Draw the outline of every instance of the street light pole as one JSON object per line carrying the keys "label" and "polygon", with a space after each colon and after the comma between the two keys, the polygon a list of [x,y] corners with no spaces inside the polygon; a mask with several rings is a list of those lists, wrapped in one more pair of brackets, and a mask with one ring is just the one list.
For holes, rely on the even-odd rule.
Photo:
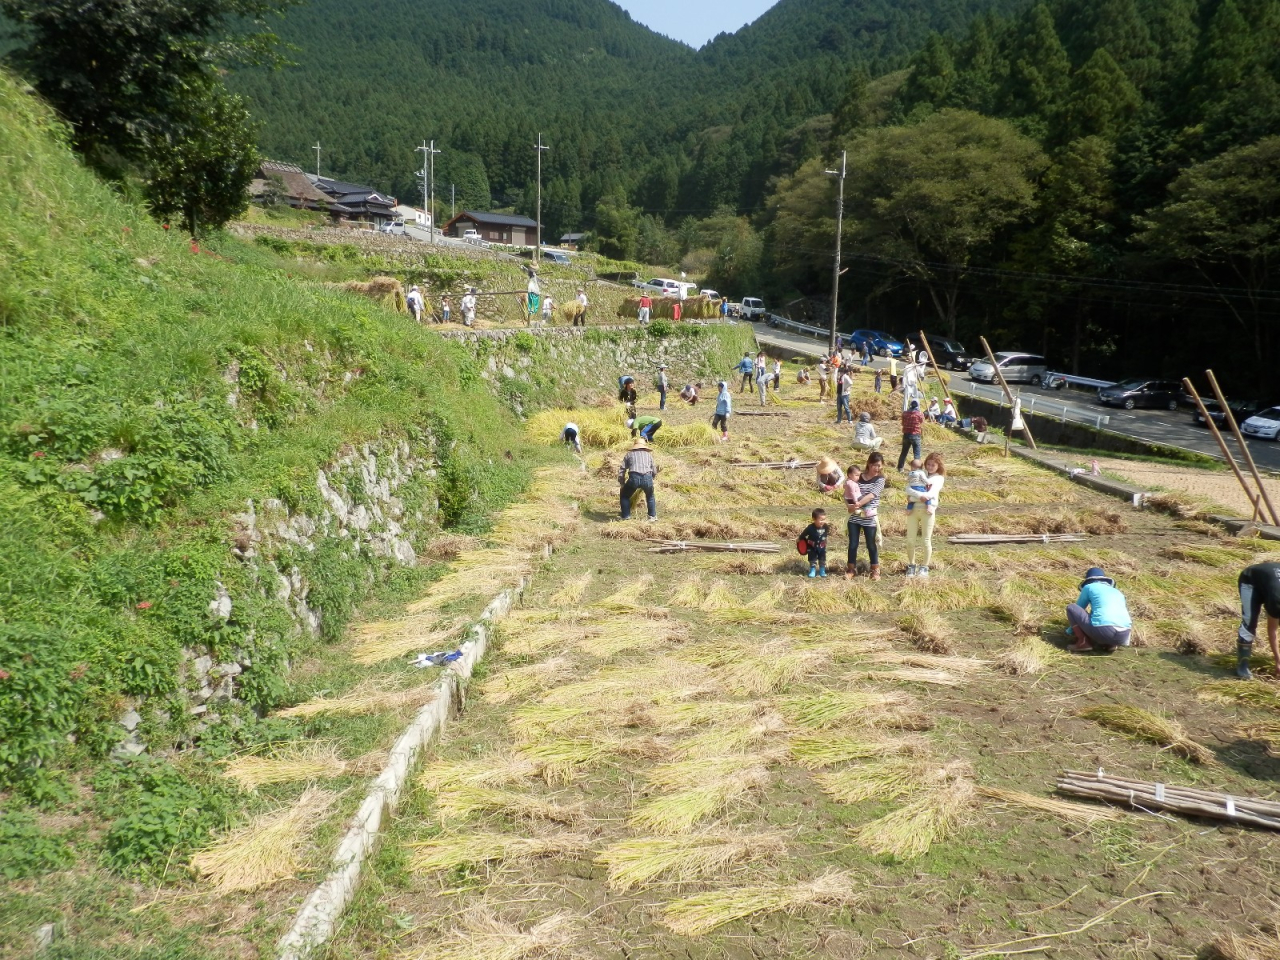
{"label": "street light pole", "polygon": [[316,176],[320,178],[320,165],[321,145],[319,141],[318,141],[312,149],[316,152]]}
{"label": "street light pole", "polygon": [[833,279],[833,293],[829,335],[829,349],[833,354],[836,348],[838,313],[839,282],[842,269],[842,228],[844,204],[844,190],[847,173],[847,151],[843,151],[840,169],[823,171],[828,175],[838,177],[839,181],[838,192]]}
{"label": "street light pole", "polygon": [[424,160],[422,170],[418,171],[418,175],[422,177],[422,193],[424,206],[424,210],[430,213],[430,192],[427,156],[428,146],[425,139],[420,147],[415,148],[415,152],[422,152]]}
{"label": "street light pole", "polygon": [[542,247],[541,236],[541,166],[543,153],[551,148],[542,144],[542,136],[540,132],[535,149],[537,157],[537,191],[536,214],[537,221],[536,232],[536,249],[534,259],[535,268],[540,268]]}
{"label": "street light pole", "polygon": [[432,244],[436,243],[436,220],[434,208],[434,159],[436,155],[443,152],[435,148],[435,141],[431,140],[429,149],[430,163],[430,196],[431,212],[430,210],[431,221],[430,234]]}

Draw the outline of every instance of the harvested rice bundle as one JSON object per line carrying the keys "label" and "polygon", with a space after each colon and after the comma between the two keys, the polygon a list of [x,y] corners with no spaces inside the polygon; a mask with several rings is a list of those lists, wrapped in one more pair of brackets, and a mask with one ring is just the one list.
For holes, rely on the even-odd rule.
{"label": "harvested rice bundle", "polygon": [[893,670],[864,671],[848,675],[845,679],[879,682],[885,681],[920,684],[956,688],[962,686],[966,679],[945,671],[907,667]]}
{"label": "harvested rice bundle", "polygon": [[859,612],[876,613],[886,612],[895,608],[891,603],[890,597],[886,594],[869,586],[865,581],[859,580],[845,583],[843,590],[845,600],[850,610]]}
{"label": "harvested rice bundle", "polygon": [[702,758],[661,765],[653,769],[647,778],[651,787],[675,791],[646,801],[635,808],[628,822],[633,826],[665,834],[680,833],[690,830],[698,823],[717,814],[765,784],[768,780],[767,765],[778,758],[776,754],[746,754]]}
{"label": "harvested rice bundle", "polygon": [[767,575],[778,572],[779,566],[788,562],[788,558],[780,555],[744,554],[726,554],[714,553],[698,555],[692,558],[693,565],[720,573],[748,576]]}
{"label": "harvested rice bundle", "polygon": [[956,675],[967,676],[980,672],[990,665],[989,661],[968,657],[935,655],[923,653],[902,653],[886,651],[871,654],[865,658],[866,662],[884,664],[898,664],[910,667],[945,671]]}
{"label": "harvested rice bundle", "polygon": [[776,610],[788,589],[788,585],[782,581],[777,581],[745,604],[746,609],[768,611]]}
{"label": "harvested rice bundle", "polygon": [[800,614],[742,607],[734,607],[711,611],[707,619],[712,623],[725,625],[784,626],[806,621],[808,618]]}
{"label": "harvested rice bundle", "polygon": [[591,846],[593,840],[585,834],[559,831],[532,836],[519,836],[482,831],[449,832],[425,841],[408,845],[417,852],[410,859],[410,869],[423,873],[433,873],[489,863],[525,861],[566,857],[580,854]]}
{"label": "harvested rice bundle", "polygon": [[835,663],[856,658],[881,646],[875,640],[848,640],[799,647],[789,641],[775,640],[758,647],[752,653],[737,660],[722,673],[721,678],[730,690],[741,695],[759,695],[779,692],[796,683],[814,678]]}
{"label": "harvested rice bundle", "polygon": [[1001,621],[1011,624],[1017,634],[1038,633],[1042,619],[1042,609],[1032,602],[1021,596],[1005,595],[991,605],[990,610]]}
{"label": "harvested rice bundle", "polygon": [[532,570],[532,559],[528,553],[507,548],[483,548],[461,554],[453,565],[453,570],[430,587],[426,596],[405,608],[411,615],[437,609],[457,600],[503,589],[517,583]]}
{"label": "harvested rice bundle", "polygon": [[1215,759],[1213,753],[1200,744],[1190,739],[1178,722],[1132,706],[1118,704],[1097,706],[1082,711],[1081,717],[1095,722],[1104,727],[1134,739],[1156,744],[1174,752],[1197,764],[1212,764]]}
{"label": "harvested rice bundle", "polygon": [[646,574],[626,583],[612,594],[596,602],[591,606],[602,609],[618,609],[624,612],[630,611],[637,605],[637,601],[649,590],[655,580],[651,574]]}
{"label": "harvested rice bundle", "polygon": [[[1196,696],[1202,701],[1229,704],[1245,704],[1280,711],[1280,691],[1270,684],[1258,683],[1242,683],[1237,680],[1225,680],[1206,684]],[[1235,667],[1235,658],[1231,657],[1229,666]]]}
{"label": "harvested rice bundle", "polygon": [[932,774],[923,792],[902,807],[859,828],[854,834],[855,840],[874,854],[892,856],[900,860],[912,859],[926,853],[934,843],[951,835],[961,824],[976,802],[976,792],[966,764],[955,762]]}
{"label": "harvested rice bundle", "polygon": [[197,875],[210,881],[213,888],[220,893],[249,891],[294,877],[300,867],[300,858],[305,841],[338,796],[332,792],[309,787],[293,804],[258,818],[253,822],[232,832],[192,858],[191,867]]}
{"label": "harvested rice bundle", "polygon": [[590,678],[552,690],[541,701],[546,706],[581,706],[598,713],[615,714],[626,710],[631,703],[654,704],[679,702],[712,692],[717,688],[708,672],[672,662],[657,662],[650,665],[606,668]]}
{"label": "harvested rice bundle", "polygon": [[436,627],[440,621],[436,615],[405,618],[405,620],[370,625],[386,629],[384,634],[365,632],[352,649],[352,661],[362,665],[370,665],[420,652],[450,649],[458,640],[460,625],[429,631],[425,629],[426,623]]}
{"label": "harvested rice bundle", "polygon": [[[1179,653],[1185,655],[1210,655],[1214,650],[1214,633],[1201,619],[1190,617],[1157,620],[1147,625],[1148,635],[1155,643],[1175,649]],[[1231,666],[1235,665],[1234,655]]]}
{"label": "harvested rice bundle", "polygon": [[682,758],[695,758],[719,756],[731,751],[745,751],[776,741],[778,734],[785,729],[785,723],[781,716],[771,711],[767,711],[747,722],[728,725],[712,726],[681,741],[674,749],[675,753]]}
{"label": "harvested rice bundle", "polygon": [[542,655],[554,648],[561,649],[571,646],[577,646],[586,638],[598,635],[600,627],[594,622],[581,619],[575,622],[548,622],[544,623],[528,622],[522,626],[509,619],[499,625],[498,633],[503,651],[512,657],[530,657]]}
{"label": "harvested rice bundle", "polygon": [[922,582],[913,583],[895,592],[893,597],[896,602],[896,608],[908,613],[925,614],[947,612],[986,607],[992,600],[989,585],[985,580],[972,577],[959,578],[931,578],[926,584]]}
{"label": "harvested rice bundle", "polygon": [[936,614],[928,613],[915,613],[902,618],[897,621],[899,627],[908,637],[915,647],[925,653],[948,656],[954,654],[954,631],[948,623]]}
{"label": "harvested rice bundle", "polygon": [[786,849],[784,837],[776,833],[745,833],[726,831],[712,831],[695,835],[671,837],[658,836],[637,838],[613,844],[597,857],[596,862],[609,868],[608,884],[613,888],[623,892],[645,886],[661,876],[675,883],[684,883],[719,874],[729,867],[741,863],[754,863],[783,855]]}
{"label": "harvested rice bundle", "polygon": [[1280,936],[1275,928],[1243,936],[1230,932],[1220,937],[1197,955],[1205,960],[1280,960]]}
{"label": "harvested rice bundle", "polygon": [[278,745],[270,756],[244,755],[226,760],[223,776],[236,781],[241,788],[252,791],[263,785],[339,777],[346,773],[349,765],[341,756],[336,744],[326,741],[311,741]]}
{"label": "harvested rice bundle", "polygon": [[696,700],[658,705],[651,710],[653,720],[661,729],[671,732],[681,732],[703,726],[725,727],[746,725],[771,712],[771,708],[766,704],[759,702]]}
{"label": "harvested rice bundle", "polygon": [[705,589],[701,577],[695,576],[686,580],[668,597],[669,606],[687,609],[695,609],[699,607],[705,598]]}
{"label": "harvested rice bundle", "polygon": [[698,894],[670,903],[663,912],[663,922],[676,933],[684,936],[699,937],[731,922],[755,915],[784,912],[794,913],[813,906],[853,906],[861,900],[855,891],[852,873],[831,871],[813,881],[795,884],[766,884]]}
{"label": "harvested rice bundle", "polygon": [[496,813],[530,821],[545,820],[564,823],[572,823],[585,818],[585,809],[581,803],[560,804],[552,801],[559,798],[546,799],[526,793],[474,785],[452,784],[438,790],[435,799],[436,810],[443,820],[464,819],[480,814]]}
{"label": "harvested rice bundle", "polygon": [[547,602],[554,607],[574,606],[580,603],[591,583],[593,578],[592,572],[588,570],[582,574],[565,582],[558,591],[552,594]]}
{"label": "harvested rice bundle", "polygon": [[871,626],[861,621],[842,618],[838,621],[807,618],[803,622],[788,628],[785,634],[790,638],[807,643],[824,643],[834,640],[841,642],[855,642],[865,647],[865,652],[869,652],[882,646],[878,641],[893,637],[897,632],[894,628]]}
{"label": "harvested rice bundle", "polygon": [[1120,811],[1104,807],[1069,802],[1019,791],[984,786],[980,786],[976,789],[981,796],[1002,803],[1052,815],[1061,819],[1087,826],[1091,826],[1099,822],[1114,821],[1121,817]]}
{"label": "harvested rice bundle", "polygon": [[840,736],[794,736],[789,743],[792,759],[799,765],[808,769],[821,769],[857,760],[869,760],[902,755],[920,756],[928,752],[928,742],[921,737],[878,737],[868,732],[856,737]]}
{"label": "harvested rice bundle", "polygon": [[421,706],[439,694],[439,686],[435,681],[400,691],[384,691],[382,681],[370,680],[361,684],[350,692],[338,697],[319,697],[275,713],[276,717],[309,717],[321,714],[328,714],[349,716],[394,711]]}
{"label": "harvested rice bundle", "polygon": [[419,775],[418,780],[423,787],[432,791],[457,786],[498,787],[529,780],[538,774],[537,764],[514,752],[505,750],[471,760],[461,761],[440,760],[425,767]]}
{"label": "harvested rice bundle", "polygon": [[1038,675],[1053,667],[1065,663],[1069,658],[1067,654],[1038,638],[1027,637],[1017,641],[1014,645],[997,656],[995,662],[997,669],[1015,676],[1025,676]]}
{"label": "harvested rice bundle", "polygon": [[538,766],[545,781],[549,784],[567,784],[574,781],[582,770],[616,762],[623,750],[621,739],[581,736],[540,739],[527,743],[520,747],[520,753]]}
{"label": "harvested rice bundle", "polygon": [[453,560],[464,551],[474,549],[479,545],[479,541],[473,536],[458,534],[441,534],[431,539],[422,553],[425,558],[438,562],[448,562]]}
{"label": "harvested rice bundle", "polygon": [[578,922],[566,914],[556,914],[526,928],[507,922],[483,907],[478,907],[467,912],[459,926],[424,950],[411,950],[400,954],[400,960],[559,960],[579,956],[574,947],[582,936]]}
{"label": "harvested rice bundle", "polygon": [[888,802],[902,798],[923,789],[937,773],[937,765],[909,754],[874,761],[833,772],[816,775],[814,779],[829,796],[838,803],[851,804],[872,800]]}
{"label": "harvested rice bundle", "polygon": [[846,723],[858,723],[873,725],[883,720],[895,708],[904,707],[911,702],[908,696],[896,691],[879,691],[866,689],[828,691],[785,699],[781,704],[783,715],[792,723],[812,729],[823,729]]}
{"label": "harvested rice bundle", "polygon": [[806,584],[798,584],[789,591],[789,601],[794,608],[806,613],[822,615],[844,613],[850,609],[847,597],[835,589],[826,589],[822,586]]}
{"label": "harvested rice bundle", "polygon": [[718,580],[709,588],[699,608],[707,612],[731,609],[740,605],[737,599],[724,581]]}
{"label": "harvested rice bundle", "polygon": [[556,657],[543,662],[523,667],[512,668],[490,676],[479,684],[479,691],[490,703],[505,704],[517,699],[523,699],[551,688],[573,674],[574,663],[566,657]]}
{"label": "harvested rice bundle", "polygon": [[604,660],[625,651],[642,648],[654,649],[687,639],[688,627],[679,621],[660,618],[628,617],[602,621],[599,625],[576,640],[576,646],[590,656]]}

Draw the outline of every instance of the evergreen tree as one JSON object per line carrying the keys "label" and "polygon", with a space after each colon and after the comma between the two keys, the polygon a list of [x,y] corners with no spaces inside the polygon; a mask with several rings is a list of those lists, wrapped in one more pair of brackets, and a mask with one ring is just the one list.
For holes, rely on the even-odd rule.
{"label": "evergreen tree", "polygon": [[956,68],[950,44],[940,34],[934,33],[929,36],[920,52],[913,60],[911,66],[911,75],[904,92],[905,98],[912,104],[939,107],[948,104],[956,81]]}
{"label": "evergreen tree", "polygon": [[1021,18],[1015,28],[1008,57],[1010,65],[1008,78],[1001,95],[999,113],[1022,121],[1019,125],[1032,136],[1043,137],[1057,113],[1063,108],[1070,74],[1070,59],[1057,34],[1052,15],[1045,3],[1038,3]]}
{"label": "evergreen tree", "polygon": [[1065,113],[1064,139],[1083,137],[1100,137],[1113,141],[1132,120],[1143,102],[1139,93],[1105,47],[1100,47],[1072,79],[1069,105]]}
{"label": "evergreen tree", "polygon": [[986,114],[994,112],[999,89],[1006,80],[1009,66],[998,46],[997,38],[1003,26],[991,14],[984,14],[975,19],[965,40],[962,44],[957,60],[958,70],[949,105]]}

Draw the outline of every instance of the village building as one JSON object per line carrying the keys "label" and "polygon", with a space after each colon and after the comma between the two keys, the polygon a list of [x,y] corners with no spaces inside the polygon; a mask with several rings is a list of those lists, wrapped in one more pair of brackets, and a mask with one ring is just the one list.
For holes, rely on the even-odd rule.
{"label": "village building", "polygon": [[463,238],[469,229],[476,231],[482,239],[488,242],[518,246],[534,246],[537,241],[537,221],[523,216],[488,213],[464,210],[445,225],[444,234],[450,237]]}

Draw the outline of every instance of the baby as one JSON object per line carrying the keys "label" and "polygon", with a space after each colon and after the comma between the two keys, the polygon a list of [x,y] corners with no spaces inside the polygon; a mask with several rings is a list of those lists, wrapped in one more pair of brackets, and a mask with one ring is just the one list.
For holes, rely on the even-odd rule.
{"label": "baby", "polygon": [[911,511],[918,502],[927,500],[928,484],[928,477],[922,467],[920,459],[913,459],[910,464],[911,469],[906,478],[908,499],[907,510]]}
{"label": "baby", "polygon": [[843,488],[843,496],[847,505],[853,505],[861,496],[861,492],[859,486],[859,482],[861,478],[861,469],[856,465],[850,465],[847,470],[846,479]]}

